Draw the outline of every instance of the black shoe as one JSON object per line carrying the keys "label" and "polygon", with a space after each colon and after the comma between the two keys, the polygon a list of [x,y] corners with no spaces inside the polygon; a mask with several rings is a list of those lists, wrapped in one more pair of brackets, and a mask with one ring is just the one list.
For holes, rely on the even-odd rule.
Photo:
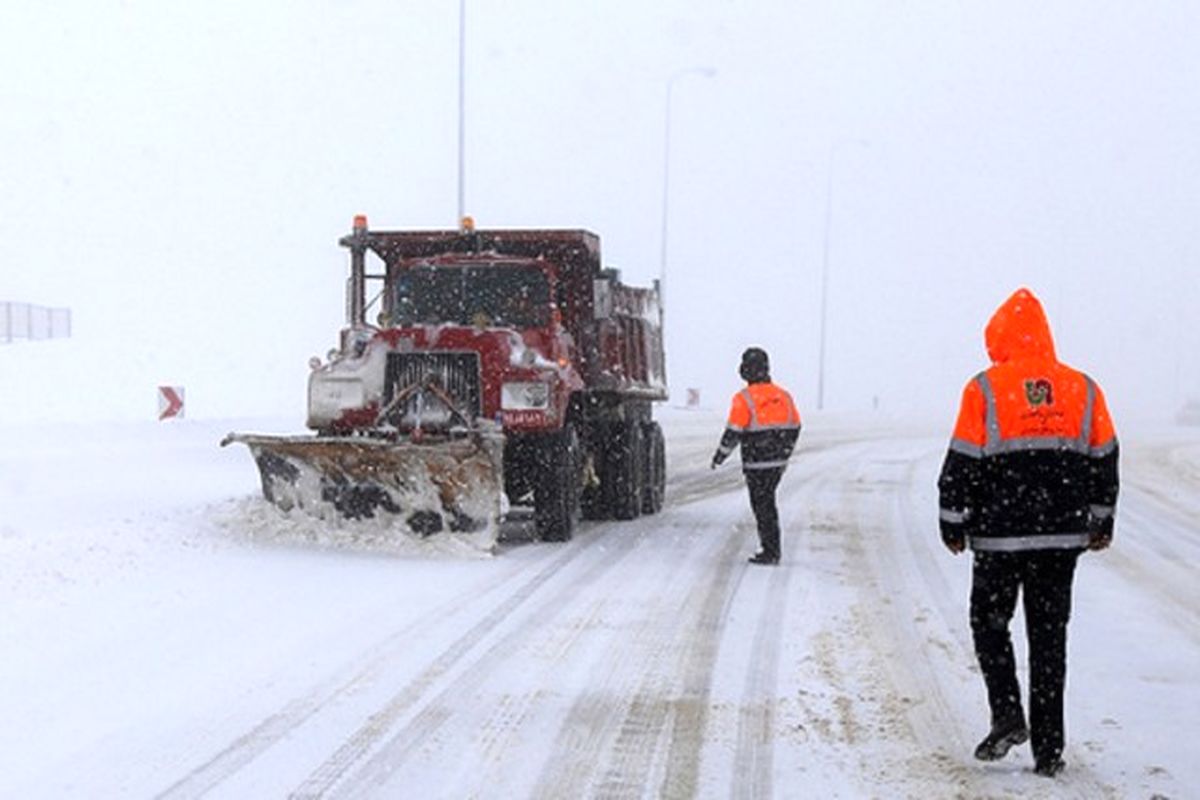
{"label": "black shoe", "polygon": [[976,759],[987,761],[992,761],[1004,758],[1012,747],[1028,741],[1029,735],[1028,730],[1022,718],[1015,718],[1004,722],[994,725],[989,733],[978,745],[974,754]]}
{"label": "black shoe", "polygon": [[1049,758],[1038,759],[1034,768],[1034,772],[1039,775],[1044,777],[1053,778],[1063,771],[1065,767],[1065,763],[1060,757],[1051,757]]}
{"label": "black shoe", "polygon": [[779,556],[770,556],[762,552],[761,551],[748,559],[749,563],[769,565],[775,565],[779,563]]}

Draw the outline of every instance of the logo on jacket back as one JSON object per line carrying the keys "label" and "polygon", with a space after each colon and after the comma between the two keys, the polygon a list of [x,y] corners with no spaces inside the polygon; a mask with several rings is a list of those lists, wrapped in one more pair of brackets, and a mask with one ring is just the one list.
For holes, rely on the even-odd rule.
{"label": "logo on jacket back", "polygon": [[1042,378],[1043,379],[1029,380],[1025,380],[1025,391],[1027,400],[1030,406],[1036,407],[1044,405],[1048,406],[1053,405],[1052,386],[1049,380]]}

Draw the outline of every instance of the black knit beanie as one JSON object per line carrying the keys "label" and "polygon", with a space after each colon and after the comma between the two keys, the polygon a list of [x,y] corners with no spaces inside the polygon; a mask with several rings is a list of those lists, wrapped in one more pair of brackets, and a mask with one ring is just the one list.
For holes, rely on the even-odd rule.
{"label": "black knit beanie", "polygon": [[739,371],[740,376],[749,383],[755,383],[770,382],[769,358],[765,350],[757,347],[750,347],[744,351]]}

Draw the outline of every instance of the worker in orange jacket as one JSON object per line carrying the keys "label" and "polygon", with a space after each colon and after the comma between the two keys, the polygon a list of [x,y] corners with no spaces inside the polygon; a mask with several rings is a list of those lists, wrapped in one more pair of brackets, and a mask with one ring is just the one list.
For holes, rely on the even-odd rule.
{"label": "worker in orange jacket", "polygon": [[[1052,777],[1063,769],[1064,728],[1063,704],[1066,670],[1066,632],[1071,609],[1073,576],[1078,557],[1085,549],[1102,550],[1111,543],[1118,490],[1118,443],[1102,390],[1091,378],[1057,360],[1048,322],[1039,300],[1023,287],[1002,303],[985,328],[985,342],[993,365],[970,380],[963,393],[960,410],[939,480],[941,536],[946,547],[955,555],[970,546],[974,553],[969,613],[975,648],[985,683],[991,714],[991,730],[974,751],[978,760],[997,760],[1030,737],[1037,774]],[[1029,649],[1029,725],[1025,721],[1009,630],[1019,591],[1022,595]]]}
{"label": "worker in orange jacket", "polygon": [[752,347],[744,351],[738,374],[749,384],[733,397],[726,427],[711,465],[715,470],[740,444],[742,464],[761,545],[760,551],[749,559],[752,564],[777,564],[780,559],[780,528],[775,493],[800,433],[801,419],[789,392],[771,382],[768,354],[762,348]]}

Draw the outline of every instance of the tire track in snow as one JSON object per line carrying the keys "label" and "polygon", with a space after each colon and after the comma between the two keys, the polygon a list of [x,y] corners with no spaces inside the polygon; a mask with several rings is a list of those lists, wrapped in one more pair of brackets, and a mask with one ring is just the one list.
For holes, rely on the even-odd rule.
{"label": "tire track in snow", "polygon": [[[1146,545],[1152,554],[1167,565],[1176,565],[1187,562],[1194,562],[1200,548],[1200,530],[1194,517],[1187,514],[1179,505],[1156,489],[1150,489],[1128,482],[1123,487],[1116,514],[1114,545],[1123,541],[1131,541],[1140,545]],[[1127,524],[1132,525],[1137,536],[1127,539],[1122,533]]]}
{"label": "tire track in snow", "polygon": [[[793,609],[807,607],[814,582],[806,573],[819,561],[815,554],[815,532],[825,524],[821,518],[821,499],[827,497],[837,481],[837,471],[843,457],[834,441],[827,441],[818,447],[807,447],[785,475],[779,498],[781,514],[788,514],[783,526],[783,545],[787,555],[779,570],[771,573],[764,597],[759,600],[759,615],[749,649],[737,711],[734,751],[728,790],[732,798],[770,798],[775,790],[774,762],[776,745],[787,732],[780,725],[778,717],[790,698],[781,695],[780,670],[785,638],[796,634],[791,624]],[[792,597],[792,583],[797,572],[801,572],[802,587],[796,597]]]}
{"label": "tire track in snow", "polygon": [[[794,715],[785,726],[773,725],[771,750],[786,744],[812,780],[853,790],[871,788],[864,778],[871,771],[860,755],[863,739],[873,736],[877,699],[873,687],[863,681],[873,675],[863,667],[863,652],[868,649],[861,620],[858,615],[864,566],[846,553],[848,548],[862,548],[854,518],[858,508],[875,492],[859,478],[859,465],[876,445],[844,444],[830,447],[817,459],[801,463],[805,476],[805,513],[808,520],[803,532],[807,585],[826,586],[815,614],[802,612],[809,590],[796,599],[784,623],[793,638],[788,646],[794,672],[783,682],[775,678],[778,693],[786,682],[788,695],[779,697],[779,711]],[[769,766],[749,767],[751,760],[766,760],[746,744],[751,732],[742,732],[733,772],[736,777],[729,790],[750,797],[766,796],[777,784]]]}
{"label": "tire track in snow", "polygon": [[[791,575],[802,565],[796,555],[809,539],[797,534],[793,525],[786,525],[783,544],[788,558],[772,569],[754,635],[738,713],[738,736],[734,760],[735,786],[751,789],[750,797],[769,797],[773,784],[774,712],[777,699],[778,672]],[[708,727],[711,685],[731,603],[750,565],[733,557],[738,547],[730,554],[723,554],[723,561],[736,568],[736,580],[729,586],[719,607],[712,604],[702,616],[704,637],[693,639],[692,659],[685,675],[685,688],[694,687],[688,702],[682,707],[686,713],[675,716],[666,775],[659,795],[665,797],[688,797],[697,796],[701,753]],[[793,507],[793,496],[807,496],[811,491],[811,480],[803,476],[822,473],[821,465],[837,451],[829,441],[799,450],[793,460],[802,458],[800,469],[794,462],[782,481],[777,499],[781,508]],[[756,537],[752,512],[746,505],[740,513],[752,537]],[[745,492],[744,485],[738,485],[739,494]],[[710,593],[708,603],[719,597]],[[804,514],[809,514],[809,504],[805,504]]]}
{"label": "tire track in snow", "polygon": [[[497,624],[536,595],[550,579],[561,573],[561,566],[575,557],[574,553],[556,560],[494,612],[482,620],[417,681],[409,684],[363,723],[343,744],[290,794],[295,798],[320,798],[333,790],[339,795],[369,796],[412,755],[415,749],[453,716],[456,698],[466,694],[489,678],[489,665],[505,661],[534,633],[560,613],[569,599],[598,580],[636,549],[643,537],[641,528],[610,530],[603,539],[609,546],[584,572],[539,601],[537,607],[546,613],[530,615],[460,670],[460,674],[436,694],[422,701],[436,682],[464,660],[469,651],[481,643]],[[417,712],[399,728],[395,728],[413,708]],[[365,758],[365,764],[354,769]]]}
{"label": "tire track in snow", "polygon": [[839,616],[813,639],[816,672],[833,693],[829,719],[816,718],[817,734],[831,746],[842,769],[868,795],[887,786],[926,785],[931,779],[962,792],[971,777],[954,773],[940,751],[947,730],[955,731],[953,707],[942,694],[941,684],[929,661],[942,661],[944,654],[929,651],[925,637],[914,629],[913,607],[927,607],[928,588],[915,561],[910,542],[927,530],[910,531],[904,497],[911,495],[915,469],[910,440],[883,440],[849,444],[841,448],[841,459],[829,470],[830,487],[823,492],[821,502],[834,522],[818,533],[841,554],[840,572],[850,593]]}
{"label": "tire track in snow", "polygon": [[[936,470],[928,470],[927,459],[941,459],[940,444],[929,456],[925,447],[903,458],[872,462],[873,472],[889,472],[885,492],[873,509],[860,511],[855,523],[862,532],[871,531],[870,544],[857,555],[867,562],[872,586],[882,597],[884,602],[864,605],[865,623],[886,683],[880,695],[887,726],[903,732],[911,751],[925,757],[897,756],[900,763],[894,766],[925,783],[940,775],[946,783],[967,796],[979,794],[978,773],[963,760],[974,746],[965,733],[961,702],[949,693],[979,680],[974,668],[974,650],[966,624],[966,598],[953,589],[936,560],[953,558],[941,550],[936,513],[936,494],[916,486],[922,476],[936,486]],[[952,565],[969,571],[969,553]],[[926,497],[931,505],[925,510],[916,508],[916,497]]]}
{"label": "tire track in snow", "polygon": [[[774,752],[777,708],[780,702],[778,683],[782,646],[789,609],[790,586],[795,572],[803,567],[808,559],[802,557],[810,545],[813,507],[812,498],[828,484],[820,467],[821,460],[814,461],[810,450],[801,471],[793,465],[790,491],[780,493],[780,509],[799,507],[799,512],[781,520],[785,559],[769,576],[765,600],[761,601],[739,703],[733,767],[729,790],[731,796],[740,800],[764,800],[772,796],[774,784]],[[805,582],[799,601],[803,602],[811,593],[811,582]],[[781,488],[787,487],[787,474]]]}
{"label": "tire track in snow", "polygon": [[1187,545],[1196,540],[1195,527],[1179,525],[1159,514],[1152,504],[1147,509],[1137,494],[1118,511],[1119,524],[1124,534],[1118,532],[1110,549],[1097,554],[1098,560],[1131,585],[1135,591],[1150,596],[1160,611],[1160,616],[1196,645],[1200,645],[1200,595],[1196,593],[1195,566],[1197,562],[1194,544],[1189,555],[1180,554],[1159,544],[1164,539],[1173,539],[1176,545]]}
{"label": "tire track in snow", "polygon": [[[702,607],[711,567],[696,577],[694,562],[710,566],[733,560],[729,552],[741,544],[740,532],[731,530],[725,538],[695,536],[692,532],[683,543],[687,550],[668,583],[651,587],[652,594],[640,600],[649,609],[627,636],[621,636],[589,670],[591,690],[573,702],[560,725],[555,750],[550,754],[531,796],[541,798],[613,796],[639,791],[647,776],[646,770],[630,764],[641,752],[652,748],[663,728],[653,712],[656,704],[664,709],[671,691],[669,678],[679,672],[678,654],[697,613],[689,610]],[[691,516],[669,507],[660,520],[671,528],[692,527]],[[624,767],[605,767],[604,753]],[[675,581],[687,581],[687,589],[678,597]],[[596,786],[598,774],[605,776],[606,788]],[[660,530],[657,536],[672,535]]]}
{"label": "tire track in snow", "polygon": [[[405,626],[374,647],[355,663],[368,662],[353,670],[348,678],[339,676],[266,718],[156,796],[165,800],[180,800],[202,796],[244,768],[307,721],[381,674],[396,655],[409,649],[412,636],[426,628],[431,620],[442,619],[470,605],[463,599],[480,597],[496,589],[530,566],[518,564],[488,581],[482,586],[474,586],[448,600],[429,613]],[[506,616],[538,587],[582,553],[590,543],[582,543],[559,554],[495,607],[492,612],[457,639],[419,675],[414,684],[426,685],[447,670],[461,655],[477,643],[489,630],[485,623],[495,623]]]}
{"label": "tire track in snow", "polygon": [[[778,568],[767,570],[742,563],[738,583],[731,595],[725,613],[739,601],[755,628],[747,639],[739,630],[722,630],[719,643],[726,653],[721,662],[727,664],[726,679],[736,681],[741,671],[740,691],[731,709],[727,704],[708,708],[714,720],[707,724],[706,741],[713,746],[714,765],[723,763],[720,731],[711,729],[712,723],[734,728],[732,761],[717,773],[708,770],[707,780],[725,783],[730,797],[770,798],[775,786],[774,762],[777,743],[786,732],[778,727],[777,717],[788,698],[781,696],[779,674],[785,637],[790,636],[789,604],[805,605],[814,582],[804,581],[799,596],[792,598],[793,576],[813,565],[813,530],[818,527],[819,498],[834,481],[835,468],[842,458],[834,441],[828,437],[816,445],[805,441],[780,485],[778,500],[782,518],[784,558]],[[755,539],[753,515],[745,498],[744,480],[737,480],[736,490],[741,499],[738,514],[751,540]],[[757,580],[749,583],[741,579],[749,569]],[[694,792],[701,788],[693,783],[685,788]]]}
{"label": "tire track in snow", "polygon": [[[744,483],[739,470],[734,478],[708,491],[710,497],[674,495],[671,509],[683,522],[685,513],[705,517],[697,528],[729,525],[718,550],[711,547],[700,556],[701,573],[686,575],[691,587],[677,609],[659,604],[655,614],[643,621],[595,671],[603,687],[575,701],[559,729],[559,746],[550,756],[532,796],[541,798],[576,797],[626,798],[647,796],[684,797],[697,795],[701,751],[710,733],[711,687],[729,610],[750,568],[738,554],[754,536],[751,512],[744,500],[717,513],[721,518],[694,503],[732,493],[744,498]],[[756,696],[774,702],[783,600],[794,565],[791,554],[785,564],[769,573],[768,600],[761,609],[752,662],[765,667],[744,679]],[[771,786],[771,736],[761,736],[761,728],[773,724],[773,706],[759,703],[747,727],[760,729],[752,744],[746,743],[744,772],[754,772],[753,786]],[[781,485],[781,501],[805,487],[793,477]],[[640,676],[620,670],[620,665],[640,656]],[[788,554],[796,552],[799,538],[784,538]]]}
{"label": "tire track in snow", "polygon": [[1200,559],[1200,525],[1195,521],[1200,510],[1195,501],[1195,473],[1191,471],[1191,463],[1179,455],[1179,448],[1172,444],[1129,449],[1128,467],[1123,468],[1122,490],[1116,514],[1116,529],[1112,548],[1098,555],[1101,563],[1111,567],[1137,590],[1155,597],[1170,622],[1194,643],[1200,642],[1200,599],[1195,590],[1195,565]]}
{"label": "tire track in snow", "polygon": [[712,675],[719,642],[732,590],[747,567],[735,557],[745,542],[736,528],[728,536],[686,605],[695,609],[678,627],[679,636],[672,650],[683,652],[682,661],[675,665],[680,674],[676,684],[671,673],[651,673],[644,682],[620,727],[599,791],[600,797],[643,797],[651,776],[651,757],[657,749],[655,745],[669,728],[662,785],[658,797],[690,797],[695,795],[700,753],[706,726]]}
{"label": "tire track in snow", "polygon": [[787,611],[787,591],[793,569],[775,569],[770,577],[767,592],[768,599],[758,620],[751,648],[750,666],[746,675],[739,706],[732,786],[732,796],[736,798],[771,798],[773,783],[773,763],[778,674],[782,632],[780,628]]}

